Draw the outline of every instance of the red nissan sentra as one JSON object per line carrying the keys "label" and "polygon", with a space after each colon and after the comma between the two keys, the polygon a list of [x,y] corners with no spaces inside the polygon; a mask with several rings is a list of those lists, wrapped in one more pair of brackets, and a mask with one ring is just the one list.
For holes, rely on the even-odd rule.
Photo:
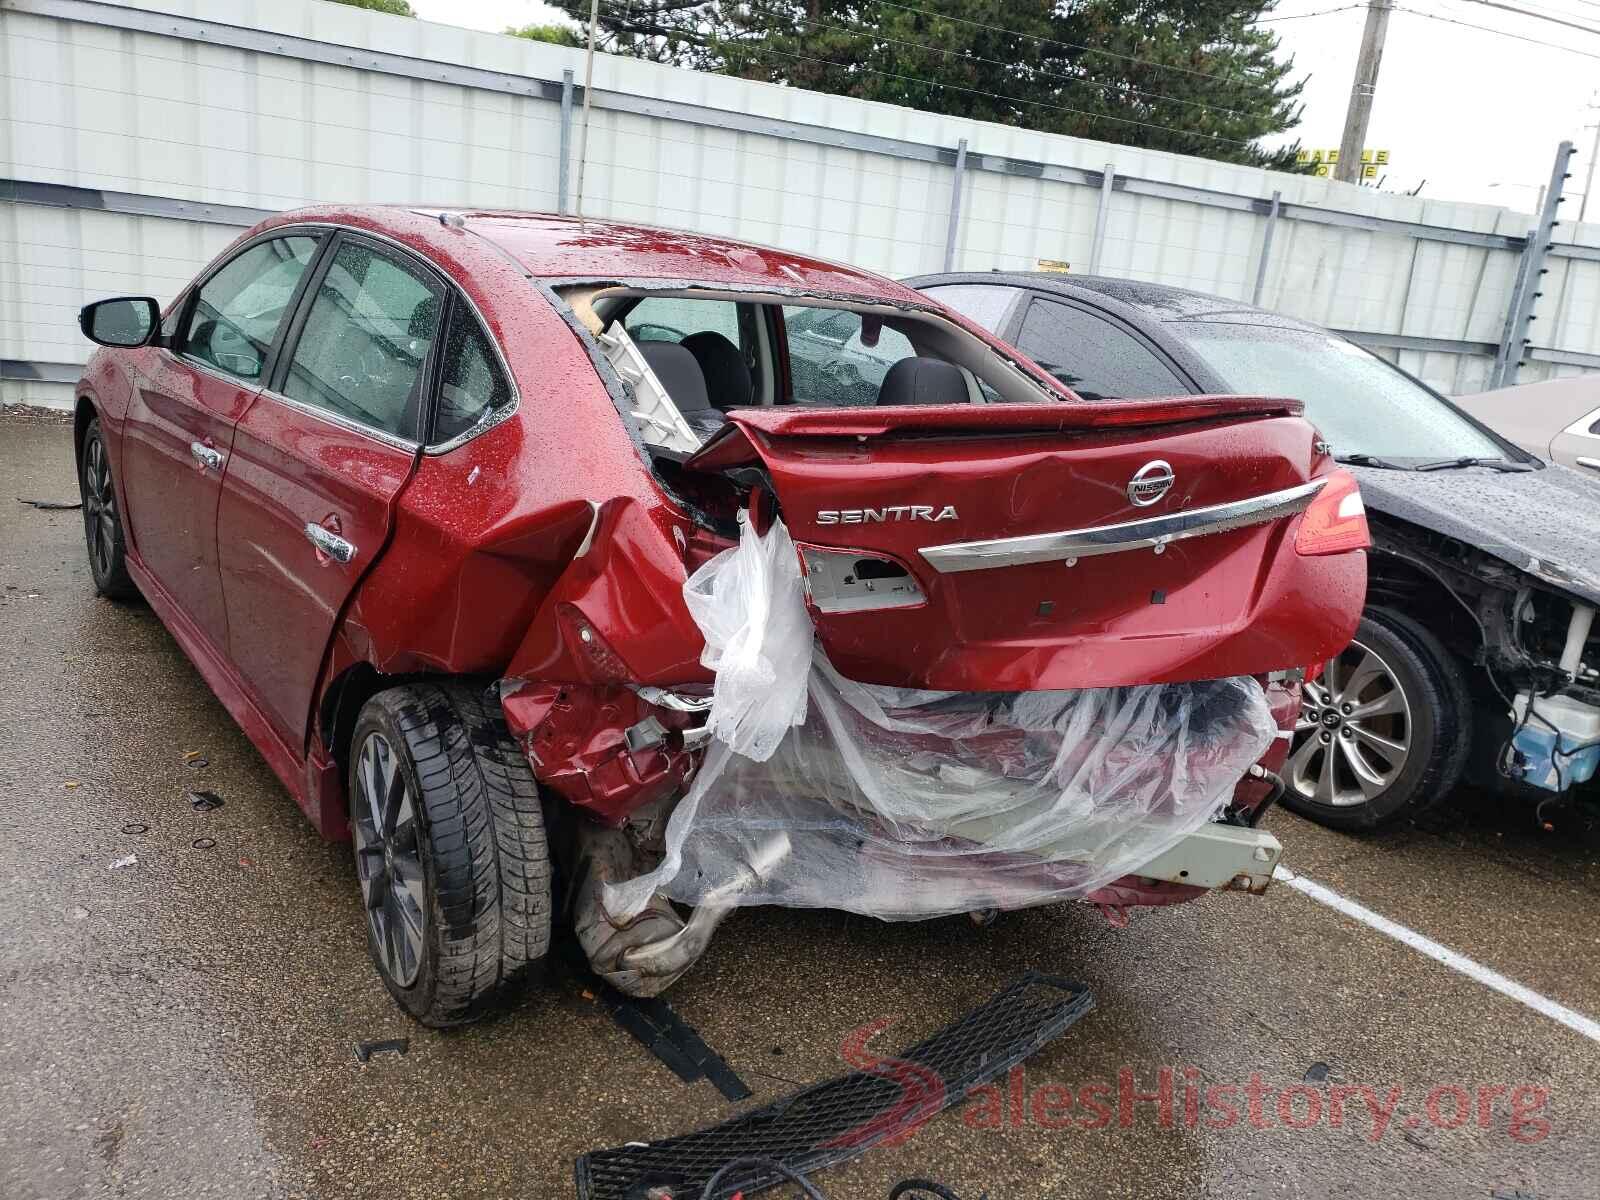
{"label": "red nissan sentra", "polygon": [[630,992],[656,993],[691,965],[728,909],[743,903],[829,905],[899,919],[1085,899],[1119,919],[1126,907],[1184,901],[1216,888],[1264,890],[1280,846],[1258,826],[1296,720],[1301,666],[1331,658],[1350,638],[1363,606],[1367,530],[1357,491],[1293,401],[1231,397],[1088,403],[965,318],[894,282],[831,263],[715,237],[537,214],[325,207],[274,216],[243,235],[172,302],[120,297],[84,308],[81,329],[101,346],[79,384],[75,430],[90,566],[101,595],[147,600],[325,838],[352,837],[374,964],[401,1006],[428,1025],[470,1020],[545,958],[553,920],[570,922],[595,969]]}

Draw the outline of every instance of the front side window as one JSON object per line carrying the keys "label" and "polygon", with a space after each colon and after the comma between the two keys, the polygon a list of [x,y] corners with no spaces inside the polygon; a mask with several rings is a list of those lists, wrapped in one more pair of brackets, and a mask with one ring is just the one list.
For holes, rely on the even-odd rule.
{"label": "front side window", "polygon": [[297,286],[317,249],[316,237],[292,236],[257,243],[227,263],[200,288],[179,343],[182,354],[243,380],[258,381],[268,353]]}
{"label": "front side window", "polygon": [[792,401],[798,405],[833,407],[869,406],[876,404],[885,375],[894,363],[917,354],[906,336],[883,325],[882,319],[839,309],[785,306],[782,311],[789,354]]}
{"label": "front side window", "polygon": [[290,398],[356,422],[409,440],[417,437],[424,398],[425,366],[438,329],[443,294],[440,285],[400,257],[357,240],[343,240],[319,286],[295,348],[280,391]]}
{"label": "front side window", "polygon": [[467,433],[510,401],[511,389],[487,334],[464,302],[458,298],[453,308],[442,359],[440,393],[431,439],[434,444],[446,442]]}
{"label": "front side window", "polygon": [[1036,363],[1087,400],[1164,397],[1187,394],[1191,390],[1150,349],[1130,333],[1110,321],[1075,306],[1035,298],[1030,304],[1015,345]]}

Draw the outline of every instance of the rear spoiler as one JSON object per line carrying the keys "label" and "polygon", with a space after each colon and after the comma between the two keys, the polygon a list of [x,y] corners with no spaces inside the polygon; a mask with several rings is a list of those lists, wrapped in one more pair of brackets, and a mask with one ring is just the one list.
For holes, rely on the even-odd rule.
{"label": "rear spoiler", "polygon": [[1226,396],[1190,396],[1164,399],[1024,404],[1019,403],[837,408],[772,407],[739,409],[729,413],[726,425],[684,463],[690,469],[714,471],[749,461],[748,439],[753,435],[769,438],[863,438],[893,434],[958,436],[1073,432],[1164,425],[1220,419],[1302,415],[1303,402],[1286,398]]}

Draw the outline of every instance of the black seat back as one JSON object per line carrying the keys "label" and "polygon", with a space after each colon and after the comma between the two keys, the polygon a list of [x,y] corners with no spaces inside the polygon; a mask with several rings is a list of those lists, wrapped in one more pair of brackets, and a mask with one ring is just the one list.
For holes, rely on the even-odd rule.
{"label": "black seat back", "polygon": [[929,357],[914,356],[899,360],[889,368],[880,387],[877,404],[881,406],[951,404],[965,404],[971,402],[964,375],[958,367],[945,361]]}
{"label": "black seat back", "polygon": [[739,349],[725,335],[712,331],[703,331],[684,338],[681,345],[692,353],[703,372],[713,407],[724,410],[752,405],[754,401],[754,384],[750,369]]}

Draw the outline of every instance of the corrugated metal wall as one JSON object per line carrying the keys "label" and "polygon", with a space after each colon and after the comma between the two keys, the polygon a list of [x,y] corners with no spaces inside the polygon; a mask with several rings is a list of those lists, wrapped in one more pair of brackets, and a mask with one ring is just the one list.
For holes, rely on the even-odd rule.
{"label": "corrugated metal wall", "polygon": [[[558,207],[563,69],[582,79],[583,55],[573,50],[386,16],[313,0],[0,0],[4,111],[0,115],[0,175],[24,186],[0,211],[0,349],[5,400],[64,401],[88,347],[74,327],[78,306],[105,293],[150,293],[167,299],[257,211],[324,200]],[[942,268],[959,140],[969,145],[954,263],[960,269],[1032,269],[1044,258],[1086,270],[1093,252],[1104,167],[1113,168],[1099,270],[1247,299],[1253,291],[1273,191],[1288,208],[1277,224],[1261,302],[1359,335],[1448,392],[1482,388],[1491,363],[1482,346],[1499,342],[1519,255],[1531,217],[1499,209],[1393,196],[1309,178],[1097,143],[600,56],[585,175],[584,212],[742,237],[851,262],[894,276]],[[1530,361],[1523,381],[1576,372],[1600,351],[1600,251],[1590,259],[1552,257],[1540,304],[1539,345],[1576,355],[1578,365]],[[1600,227],[1589,225],[1559,239],[1600,245]],[[1445,232],[1418,236],[1382,221],[1428,226]],[[1465,345],[1415,347],[1414,338]]]}

